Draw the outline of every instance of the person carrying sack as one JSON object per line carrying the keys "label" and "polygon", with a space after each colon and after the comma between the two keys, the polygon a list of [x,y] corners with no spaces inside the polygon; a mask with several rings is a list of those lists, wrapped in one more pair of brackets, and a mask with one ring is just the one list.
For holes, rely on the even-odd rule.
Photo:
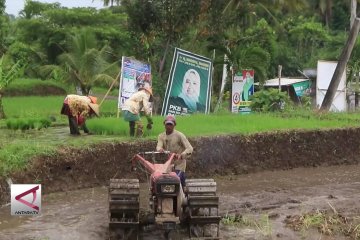
{"label": "person carrying sack", "polygon": [[144,87],[140,87],[138,91],[133,94],[130,98],[126,100],[122,109],[123,111],[123,117],[125,121],[129,122],[130,136],[142,137],[143,133],[143,125],[141,120],[140,113],[142,111],[144,112],[147,119],[148,124],[147,125],[147,129],[151,129],[153,122],[151,115],[151,110],[148,102],[152,102],[152,88],[148,86]]}

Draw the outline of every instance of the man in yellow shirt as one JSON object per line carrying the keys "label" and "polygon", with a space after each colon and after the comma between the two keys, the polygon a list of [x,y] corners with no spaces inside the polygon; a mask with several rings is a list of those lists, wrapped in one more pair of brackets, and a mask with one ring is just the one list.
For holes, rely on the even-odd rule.
{"label": "man in yellow shirt", "polygon": [[186,159],[193,153],[193,148],[188,140],[184,134],[176,130],[175,131],[176,121],[173,116],[167,116],[164,121],[165,128],[165,132],[161,133],[158,137],[158,141],[157,143],[156,150],[161,152],[165,151],[169,151],[176,154],[175,159],[174,166],[176,174],[178,175],[181,181],[182,186],[185,187],[185,181]]}

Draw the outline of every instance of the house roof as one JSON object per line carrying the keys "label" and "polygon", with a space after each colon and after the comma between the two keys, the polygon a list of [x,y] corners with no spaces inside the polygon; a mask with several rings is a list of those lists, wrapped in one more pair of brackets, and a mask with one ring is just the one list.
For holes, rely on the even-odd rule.
{"label": "house roof", "polygon": [[[309,79],[303,78],[282,78],[281,77],[280,82],[282,86],[287,86],[296,83],[306,81],[310,80]],[[275,78],[275,79],[266,80],[263,86],[279,86],[279,78]],[[259,85],[259,83],[255,83],[255,85]]]}

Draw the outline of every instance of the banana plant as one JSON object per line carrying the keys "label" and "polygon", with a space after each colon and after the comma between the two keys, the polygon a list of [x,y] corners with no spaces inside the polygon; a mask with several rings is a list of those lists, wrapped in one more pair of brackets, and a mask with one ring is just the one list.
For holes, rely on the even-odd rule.
{"label": "banana plant", "polygon": [[13,64],[9,63],[6,58],[4,54],[0,59],[0,119],[4,119],[6,117],[4,111],[2,101],[3,94],[6,87],[14,80],[19,77],[23,69],[21,65],[20,61],[17,62]]}

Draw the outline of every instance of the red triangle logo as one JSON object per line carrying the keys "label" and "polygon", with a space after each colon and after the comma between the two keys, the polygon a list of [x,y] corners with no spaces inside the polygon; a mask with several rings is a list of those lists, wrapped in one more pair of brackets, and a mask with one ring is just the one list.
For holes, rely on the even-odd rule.
{"label": "red triangle logo", "polygon": [[[39,207],[33,204],[35,202],[36,198],[36,191],[39,190],[39,186],[37,186],[33,188],[20,194],[16,196],[15,197],[16,200],[38,211],[39,211]],[[31,203],[21,198],[29,194],[32,193],[33,195],[33,201]]]}

